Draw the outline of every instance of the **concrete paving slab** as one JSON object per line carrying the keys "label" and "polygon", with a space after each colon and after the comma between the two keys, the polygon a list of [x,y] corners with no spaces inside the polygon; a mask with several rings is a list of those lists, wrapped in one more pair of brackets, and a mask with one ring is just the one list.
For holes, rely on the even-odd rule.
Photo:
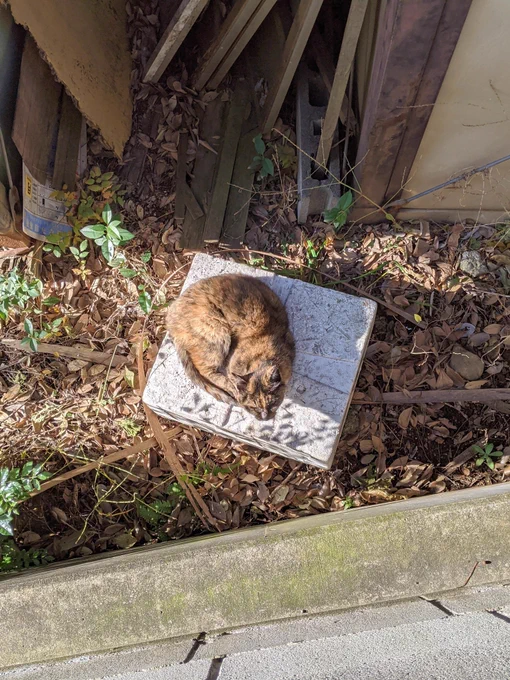
{"label": "concrete paving slab", "polygon": [[143,399],[155,412],[163,417],[193,425],[208,431],[242,441],[268,451],[323,468],[331,466],[375,318],[377,305],[371,301],[273,274],[269,272],[202,254],[197,254],[182,290],[204,278],[227,273],[238,273],[260,278],[276,292],[286,307],[296,343],[296,359],[292,378],[284,400],[272,421],[259,421],[241,408],[218,402],[188,379],[169,338],[164,341],[149,377]]}
{"label": "concrete paving slab", "polygon": [[185,664],[186,659],[193,656],[195,648],[194,642],[192,638],[184,640],[178,639],[142,646],[136,646],[104,654],[83,655],[65,660],[41,664],[33,664],[0,671],[0,680],[89,680],[109,677],[126,676],[139,673],[143,670],[155,670],[173,665],[179,667]]}
{"label": "concrete paving slab", "polygon": [[489,586],[491,585],[474,588],[467,588],[453,593],[439,594],[434,598],[442,605],[455,614],[462,614],[485,610],[497,611],[501,610],[510,609],[510,585],[505,585]]}
{"label": "concrete paving slab", "polygon": [[367,680],[443,680],[488,680],[507,680],[510,660],[510,625],[489,614],[484,613],[463,617],[455,617],[405,625],[394,628],[364,632],[243,653],[226,657],[221,668],[221,680]]}
{"label": "concrete paving slab", "polygon": [[366,607],[340,612],[333,615],[312,616],[261,626],[255,626],[244,629],[232,630],[226,634],[207,636],[206,643],[198,648],[194,658],[206,658],[217,657],[294,643],[309,641],[366,631],[411,624],[417,622],[446,618],[447,614],[425,600],[413,600],[372,607]]}

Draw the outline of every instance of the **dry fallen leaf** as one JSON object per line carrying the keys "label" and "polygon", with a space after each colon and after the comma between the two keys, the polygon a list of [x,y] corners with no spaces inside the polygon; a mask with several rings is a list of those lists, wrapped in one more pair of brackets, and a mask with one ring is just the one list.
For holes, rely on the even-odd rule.
{"label": "dry fallen leaf", "polygon": [[401,412],[398,419],[398,423],[401,428],[406,429],[409,425],[410,420],[413,412],[413,407],[410,407]]}

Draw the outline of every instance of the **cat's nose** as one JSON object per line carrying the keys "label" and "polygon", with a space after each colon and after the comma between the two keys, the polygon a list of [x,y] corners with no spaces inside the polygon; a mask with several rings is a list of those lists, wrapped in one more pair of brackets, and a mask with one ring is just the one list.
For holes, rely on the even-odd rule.
{"label": "cat's nose", "polygon": [[268,411],[265,409],[260,412],[260,416],[261,420],[267,420],[269,416]]}

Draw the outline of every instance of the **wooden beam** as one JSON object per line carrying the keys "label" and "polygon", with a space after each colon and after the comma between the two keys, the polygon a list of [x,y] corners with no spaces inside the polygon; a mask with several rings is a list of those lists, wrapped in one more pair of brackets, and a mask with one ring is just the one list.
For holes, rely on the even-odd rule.
{"label": "wooden beam", "polygon": [[263,127],[263,132],[268,133],[273,127],[278,117],[282,105],[302,56],[318,14],[321,8],[323,0],[301,0],[286,41],[282,61],[277,70],[278,75],[268,94],[262,115]]}
{"label": "wooden beam", "polygon": [[326,167],[337,128],[348,81],[351,71],[358,42],[368,3],[368,0],[352,0],[350,7],[334,78],[330,93],[330,97],[326,111],[319,143],[316,161],[320,167]]}
{"label": "wooden beam", "polygon": [[173,58],[196,21],[210,0],[182,0],[169,24],[163,34],[148,63],[144,77],[144,82],[157,82]]}
{"label": "wooden beam", "polygon": [[455,49],[472,2],[472,0],[448,0],[444,6],[443,11],[416,98],[408,113],[406,127],[388,186],[386,190],[386,198],[390,199],[401,192],[402,186],[407,180],[417,153],[435,103]]}
{"label": "wooden beam", "polygon": [[176,192],[174,216],[175,221],[180,224],[184,221],[186,207],[185,202],[185,188],[187,185],[186,174],[187,176],[187,156],[188,140],[189,136],[187,132],[181,132],[179,136],[178,151],[176,174]]}
{"label": "wooden beam", "polygon": [[238,80],[235,87],[227,115],[226,120],[224,137],[212,197],[205,224],[203,237],[204,243],[215,243],[219,241],[224,220],[234,165],[236,158],[242,127],[246,117],[249,94],[246,80]]}
{"label": "wooden beam", "polygon": [[[50,354],[56,357],[64,357],[116,367],[124,365],[127,361],[127,357],[118,356],[105,352],[96,351],[81,347],[73,346],[66,346],[55,344],[38,343],[36,353]],[[24,351],[28,353],[33,353],[29,346],[16,339],[0,339],[0,344],[15,349]]]}
{"label": "wooden beam", "polygon": [[204,214],[203,210],[190,187],[185,183],[183,187],[183,194],[185,206],[186,210],[188,210],[191,216],[191,218],[195,220],[201,218]]}
{"label": "wooden beam", "polygon": [[[381,206],[393,194],[387,192],[390,185],[394,188],[398,178],[400,186],[406,182],[410,157],[414,158],[420,138],[420,130],[425,128],[436,96],[449,64],[448,53],[453,51],[460,32],[460,25],[472,0],[387,0],[386,8],[380,15],[373,61],[356,162],[356,178],[362,192],[369,200],[359,199],[356,208],[370,208],[372,201]],[[403,144],[409,122],[415,131],[409,129],[407,138],[414,147],[406,151],[397,169],[397,159]],[[418,110],[414,108],[420,96],[426,104],[418,117],[414,117]],[[434,57],[434,50],[440,50],[440,56]]]}
{"label": "wooden beam", "polygon": [[223,229],[220,240],[222,245],[234,248],[238,247],[243,243],[252,192],[254,171],[249,169],[254,156],[254,146],[253,139],[256,133],[256,128],[252,128],[242,136],[239,145],[232,175],[232,179],[223,225]]}
{"label": "wooden beam", "polygon": [[203,89],[228,53],[250,20],[252,16],[258,9],[260,5],[264,4],[265,0],[237,0],[234,6],[229,13],[218,34],[202,58],[194,80],[194,85],[197,90]]}
{"label": "wooden beam", "polygon": [[63,91],[59,126],[54,167],[52,185],[56,190],[61,190],[63,185],[66,184],[68,191],[74,191],[76,180],[77,166],[82,126],[82,115],[76,107],[74,103],[67,93]]}
{"label": "wooden beam", "polygon": [[[194,195],[200,197],[203,211],[207,213],[211,200],[211,194],[214,186],[216,167],[219,152],[221,148],[221,142],[223,126],[223,121],[226,104],[219,96],[208,104],[199,128],[199,136],[207,145],[199,144],[194,167],[194,177],[191,185],[191,189]],[[203,247],[203,233],[206,219],[205,215],[195,218],[188,209],[183,224],[183,231],[181,239],[181,247],[191,249],[198,249]]]}
{"label": "wooden beam", "polygon": [[49,67],[42,58],[35,42],[27,33],[22,59],[12,138],[29,171],[38,182],[45,184],[48,178],[48,173],[52,156],[52,146],[58,122],[58,112],[62,87],[55,79]]}
{"label": "wooden beam", "polygon": [[255,34],[276,3],[276,0],[264,0],[259,6],[246,25],[236,41],[224,58],[211,79],[209,85],[211,89],[216,89],[230,70],[241,54],[251,39]]}
{"label": "wooden beam", "polygon": [[[310,43],[313,47],[310,51],[314,59],[322,79],[329,93],[331,92],[335,75],[335,65],[321,33],[316,25],[312,31]],[[349,104],[347,97],[344,96],[339,116],[342,123],[346,123]],[[351,126],[355,127],[357,123],[354,113],[351,108],[350,119]]]}
{"label": "wooden beam", "polygon": [[497,401],[510,400],[510,389],[506,388],[489,388],[485,389],[465,389],[433,390],[413,391],[382,393],[380,402],[358,399],[353,399],[352,404],[381,404],[379,403],[399,405],[427,403],[465,403],[470,402],[485,403],[489,403]]}

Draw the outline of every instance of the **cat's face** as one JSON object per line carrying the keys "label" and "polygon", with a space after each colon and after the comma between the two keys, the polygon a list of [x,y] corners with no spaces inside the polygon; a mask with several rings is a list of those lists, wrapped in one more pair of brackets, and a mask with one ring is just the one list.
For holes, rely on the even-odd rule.
{"label": "cat's face", "polygon": [[234,376],[239,405],[259,420],[268,420],[274,418],[275,414],[283,399],[286,385],[282,378],[281,372],[277,366],[268,366],[244,376]]}

